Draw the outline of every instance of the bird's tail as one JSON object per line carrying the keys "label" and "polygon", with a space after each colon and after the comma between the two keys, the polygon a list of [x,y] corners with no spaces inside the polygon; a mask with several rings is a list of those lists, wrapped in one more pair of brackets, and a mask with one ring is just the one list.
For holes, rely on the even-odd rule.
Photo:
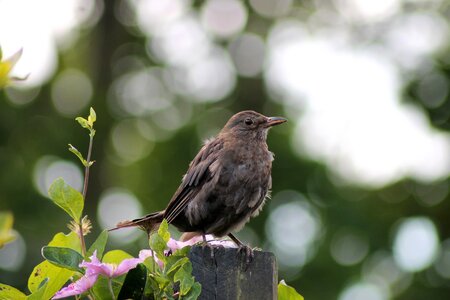
{"label": "bird's tail", "polygon": [[164,218],[164,211],[161,211],[150,214],[149,214],[143,217],[131,220],[123,221],[117,224],[115,228],[110,229],[109,231],[113,231],[118,229],[130,227],[136,227],[136,226],[140,227],[148,233],[149,233],[157,229]]}

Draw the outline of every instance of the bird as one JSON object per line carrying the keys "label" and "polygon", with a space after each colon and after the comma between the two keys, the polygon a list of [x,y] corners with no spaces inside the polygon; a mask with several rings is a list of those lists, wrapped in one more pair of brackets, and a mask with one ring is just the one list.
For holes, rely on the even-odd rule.
{"label": "bird", "polygon": [[206,141],[198,153],[189,165],[187,172],[183,177],[180,185],[164,210],[152,213],[140,218],[129,221],[120,222],[113,230],[128,227],[139,226],[149,234],[158,228],[159,224],[165,219],[179,230],[186,237],[190,237],[202,235],[205,243],[207,233],[219,238],[227,236],[240,248],[246,246],[232,233],[238,231],[253,217],[257,216],[270,196],[272,184],[271,172],[274,155],[268,148],[267,137],[269,129],[276,125],[284,123],[288,120],[281,117],[267,117],[255,111],[247,110],[235,114],[227,122],[217,136]]}

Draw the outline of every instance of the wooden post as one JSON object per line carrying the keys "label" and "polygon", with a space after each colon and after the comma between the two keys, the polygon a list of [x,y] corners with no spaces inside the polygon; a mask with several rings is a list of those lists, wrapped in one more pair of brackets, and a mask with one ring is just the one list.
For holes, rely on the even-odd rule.
{"label": "wooden post", "polygon": [[237,248],[229,248],[214,246],[193,246],[189,253],[189,257],[193,266],[193,274],[197,281],[201,283],[202,287],[202,291],[199,300],[206,300],[214,299],[223,300],[239,300],[237,299],[250,300],[254,299],[261,300],[277,300],[277,286],[278,282],[276,258],[273,253],[260,251],[254,251],[254,256],[251,262],[247,263],[244,254],[239,252]]}

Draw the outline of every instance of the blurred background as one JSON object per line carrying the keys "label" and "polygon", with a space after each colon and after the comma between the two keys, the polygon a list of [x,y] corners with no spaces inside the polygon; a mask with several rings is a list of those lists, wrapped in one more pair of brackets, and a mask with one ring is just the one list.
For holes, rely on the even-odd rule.
{"label": "blurred background", "polygon": [[[94,231],[86,238],[89,244],[103,228],[111,228],[117,221],[136,217],[164,208],[204,139],[215,135],[233,113],[246,109],[288,117],[289,123],[271,130],[267,144],[276,155],[273,167],[273,197],[261,214],[238,235],[250,244],[275,253],[279,263],[279,276],[309,299],[368,300],[403,299],[447,299],[450,292],[450,207],[449,185],[450,165],[450,31],[449,26],[450,0],[252,0],[248,1],[230,0],[191,1],[187,0],[0,0],[0,42],[5,58],[23,47],[23,56],[14,70],[14,76],[30,75],[26,81],[0,92],[0,209],[14,212],[17,239],[0,250],[0,282],[26,290],[27,276],[42,259],[40,249],[58,232],[67,231],[67,215],[48,200],[47,189],[54,179],[61,176],[78,190],[82,189],[83,171],[76,157],[66,150],[69,142],[86,154],[88,133],[73,120],[77,115],[87,117],[90,105],[94,107],[98,117],[93,153],[96,162],[92,169],[85,211],[94,223]],[[147,245],[145,235],[136,228],[112,234],[107,247],[124,249],[134,255]]]}

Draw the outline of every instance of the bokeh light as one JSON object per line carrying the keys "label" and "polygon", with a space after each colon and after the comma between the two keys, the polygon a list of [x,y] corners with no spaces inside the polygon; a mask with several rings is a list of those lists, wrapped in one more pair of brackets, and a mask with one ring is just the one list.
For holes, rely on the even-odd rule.
{"label": "bokeh light", "polygon": [[367,239],[361,232],[357,232],[347,228],[343,228],[338,231],[333,237],[330,246],[331,254],[336,261],[340,264],[346,266],[350,266],[356,264],[360,262],[364,259],[368,252],[369,248],[369,244]]}
{"label": "bokeh light", "polygon": [[[136,14],[136,22],[141,30],[148,35],[152,35],[179,18],[181,16],[185,14],[189,9],[191,5],[191,0],[169,0],[165,1],[151,0],[140,0],[138,1],[120,1],[123,3],[128,3],[134,10]],[[131,20],[127,20],[127,23],[132,23]]]}
{"label": "bokeh light", "polygon": [[447,23],[440,14],[435,13],[415,12],[417,13],[405,14],[397,17],[393,25],[386,34],[386,45],[391,52],[391,56],[399,63],[401,67],[408,69],[414,69],[420,66],[429,55],[441,49],[449,40],[449,28]]}
{"label": "bokeh light", "polygon": [[95,22],[89,22],[91,17],[95,17],[95,2],[83,0],[58,1],[52,0],[35,1],[31,0],[6,0],[0,2],[0,41],[5,57],[7,57],[19,49],[25,49],[22,58],[17,64],[13,71],[16,76],[24,76],[29,74],[28,79],[20,86],[31,87],[36,87],[48,81],[56,70],[57,66],[57,47],[67,47],[77,39],[76,28],[86,22],[93,26]]}
{"label": "bokeh light", "polygon": [[434,265],[435,269],[439,275],[446,279],[450,279],[450,238],[442,242],[442,247],[440,253],[440,254]]}
{"label": "bokeh light", "polygon": [[250,0],[250,5],[256,12],[262,16],[270,18],[275,17],[279,17],[288,13],[291,7],[293,0]]}
{"label": "bokeh light", "polygon": [[432,221],[424,217],[413,217],[403,220],[398,226],[393,245],[394,258],[397,264],[405,271],[414,272],[420,271],[430,266],[437,257],[438,252],[439,240],[437,234],[436,228]]}
{"label": "bokeh light", "polygon": [[362,282],[358,282],[348,287],[339,295],[338,300],[360,300],[362,299],[367,300],[385,300],[389,299],[389,295],[382,289],[378,286],[370,283]]}
{"label": "bokeh light", "polygon": [[[142,207],[139,200],[130,192],[124,189],[118,188],[110,188],[101,194],[97,212],[99,224],[104,229],[112,229],[121,221],[134,219],[138,217],[142,216]],[[109,236],[115,244],[122,245],[130,243],[136,240],[142,233],[141,231],[136,228],[127,228],[111,232]]]}
{"label": "bokeh light", "polygon": [[[406,176],[411,176],[427,182],[442,178],[450,173],[450,136],[431,127],[422,112],[415,107],[402,104],[398,100],[399,87],[399,75],[387,58],[381,56],[373,49],[355,50],[350,48],[338,36],[334,39],[323,39],[306,35],[300,23],[284,23],[274,28],[269,41],[269,61],[266,74],[270,86],[281,95],[287,105],[304,107],[302,119],[298,121],[293,146],[298,153],[325,162],[334,173],[344,181],[355,183],[369,187],[380,187]],[[316,67],[320,64],[335,66],[326,72]],[[416,149],[413,153],[409,149]]]}
{"label": "bokeh light", "polygon": [[39,95],[40,89],[39,87],[33,88],[10,87],[5,90],[8,97],[8,100],[15,105],[16,105],[20,106],[28,104],[31,102]]}
{"label": "bokeh light", "polygon": [[440,107],[445,101],[449,93],[449,84],[448,80],[445,75],[440,72],[432,72],[424,75],[421,79],[418,88],[417,93],[420,99],[424,105],[428,108],[435,109]]}
{"label": "bokeh light", "polygon": [[[49,241],[49,226],[65,231],[67,218],[48,218],[47,206],[35,202],[47,196],[49,185],[60,176],[79,191],[83,186],[82,165],[63,146],[70,142],[86,150],[87,132],[69,119],[86,115],[91,105],[98,115],[92,159],[96,161],[90,174],[89,194],[84,213],[92,217],[94,229],[87,241],[92,241],[99,229],[110,229],[120,221],[137,217],[165,207],[190,161],[201,147],[201,141],[217,134],[232,114],[245,109],[287,117],[290,122],[270,131],[268,145],[276,156],[272,170],[274,198],[268,202],[261,214],[236,235],[244,242],[275,253],[279,264],[279,276],[309,299],[414,299],[423,296],[435,300],[448,299],[450,259],[448,224],[450,160],[450,28],[448,0],[336,0],[314,1],[273,0],[163,0],[41,0],[0,0],[0,44],[5,58],[22,48],[24,54],[11,75],[29,77],[25,82],[15,83],[0,92],[0,158],[1,208],[14,212],[14,228],[23,236],[0,251],[0,282],[26,288],[27,274],[41,258],[39,249]],[[149,246],[144,234],[137,228],[112,232],[105,251],[118,248],[135,253]],[[148,210],[142,211],[143,199],[151,199]],[[172,227],[175,238],[182,234]]]}
{"label": "bokeh light", "polygon": [[145,116],[152,112],[163,109],[170,105],[173,97],[171,93],[164,85],[162,81],[162,70],[158,68],[149,68],[125,74],[118,78],[113,84],[110,91],[110,105],[114,111],[119,108],[124,112],[130,115],[137,116]]}
{"label": "bokeh light", "polygon": [[48,197],[48,190],[53,181],[60,177],[62,177],[66,183],[67,183],[76,190],[81,191],[83,184],[83,175],[79,167],[74,163],[70,161],[61,160],[55,157],[49,156],[42,156],[36,163],[34,167],[33,176],[33,182],[35,187],[41,195]]}
{"label": "bokeh light", "polygon": [[251,77],[256,76],[260,74],[263,68],[265,53],[265,45],[261,37],[255,34],[244,33],[232,41],[229,46],[229,51],[232,57],[236,70],[239,75],[247,77]]}
{"label": "bokeh light", "polygon": [[26,251],[27,251],[25,242],[22,236],[16,231],[14,230],[15,240],[10,243],[6,244],[3,248],[0,249],[0,270],[11,271],[16,271],[20,269],[25,260],[26,256]]}
{"label": "bokeh light", "polygon": [[401,6],[401,0],[384,0],[376,1],[354,0],[334,0],[335,4],[339,11],[342,15],[355,21],[362,22],[378,22],[386,19],[396,14],[400,10]]}
{"label": "bokeh light", "polygon": [[52,87],[52,100],[55,107],[62,115],[73,117],[79,115],[83,109],[85,109],[91,100],[93,89],[90,79],[81,71],[74,69],[68,69],[62,72],[55,80]]}
{"label": "bokeh light", "polygon": [[393,297],[402,293],[413,283],[413,276],[409,273],[401,269],[396,263],[391,253],[379,250],[373,253],[371,256],[364,260],[362,271],[362,277],[364,281],[379,286],[385,290]]}
{"label": "bokeh light", "polygon": [[151,151],[153,147],[153,144],[151,139],[152,135],[151,129],[146,126],[139,126],[140,122],[131,120],[124,120],[114,126],[111,133],[111,141],[114,149],[120,159],[119,160],[123,164],[132,163],[141,159],[148,155]]}
{"label": "bokeh light", "polygon": [[201,13],[201,20],[203,25],[206,29],[208,31],[219,37],[224,38],[232,36],[241,31],[245,26],[247,19],[247,11],[243,3],[237,0],[208,0],[203,5]]}
{"label": "bokeh light", "polygon": [[305,200],[303,196],[292,191],[285,191],[276,195],[272,201],[275,203],[283,203],[276,206],[271,212],[265,226],[265,230],[268,237],[272,244],[272,247],[277,256],[281,269],[296,269],[298,270],[312,258],[315,252],[316,243],[320,240],[322,232],[322,226],[319,214],[315,208]]}

